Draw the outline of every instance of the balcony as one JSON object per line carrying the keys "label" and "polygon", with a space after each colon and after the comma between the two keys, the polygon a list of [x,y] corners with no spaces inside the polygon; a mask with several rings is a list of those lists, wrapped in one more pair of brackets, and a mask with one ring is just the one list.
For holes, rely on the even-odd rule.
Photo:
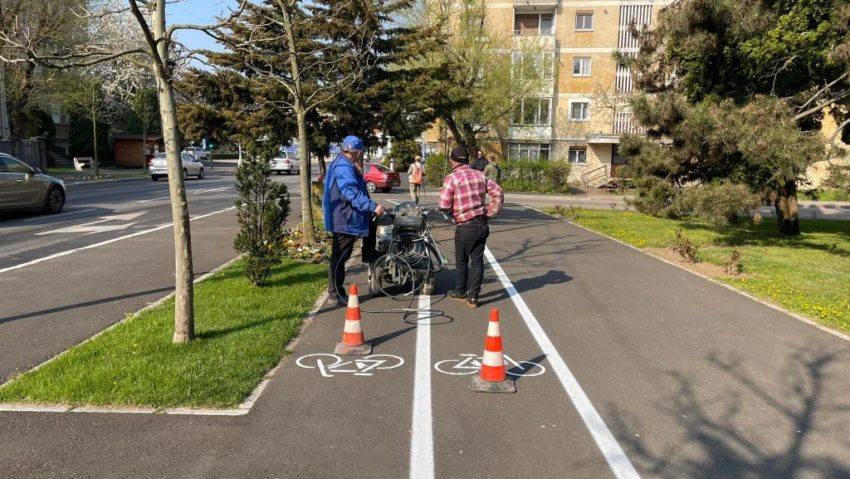
{"label": "balcony", "polygon": [[612,130],[614,135],[637,134],[645,134],[645,129],[639,126],[633,117],[633,113],[629,111],[621,111],[614,114],[613,128]]}
{"label": "balcony", "polygon": [[549,8],[553,9],[557,7],[559,2],[556,0],[514,0],[514,8],[517,10],[527,10],[536,9],[542,7]]}
{"label": "balcony", "polygon": [[512,39],[512,46],[513,50],[524,50],[531,49],[535,50],[539,49],[545,52],[555,52],[556,44],[555,36],[551,34],[546,35],[542,34],[522,34],[515,32],[515,33]]}
{"label": "balcony", "polygon": [[510,126],[508,132],[508,139],[513,140],[528,141],[547,142],[551,141],[553,129],[551,125],[544,126]]}

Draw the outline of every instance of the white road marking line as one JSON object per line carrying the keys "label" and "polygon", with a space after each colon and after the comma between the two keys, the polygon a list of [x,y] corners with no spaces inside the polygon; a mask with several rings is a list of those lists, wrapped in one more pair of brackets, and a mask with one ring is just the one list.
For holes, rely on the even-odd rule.
{"label": "white road marking line", "polygon": [[414,386],[410,460],[410,479],[431,479],[435,478],[432,415],[431,366],[431,329],[430,321],[424,322],[429,318],[430,296],[426,295],[420,295],[418,305],[418,316]]}
{"label": "white road marking line", "polygon": [[98,233],[127,229],[136,223],[128,223],[116,225],[101,225],[105,222],[116,221],[129,221],[139,216],[144,215],[147,211],[140,212],[132,213],[121,215],[104,216],[99,220],[58,229],[43,232],[35,233],[36,236],[52,234],[73,233],[83,233],[87,234]]}
{"label": "white road marking line", "polygon": [[[115,238],[94,244],[53,254],[48,256],[10,267],[0,269],[0,274],[10,271],[23,268],[53,259],[69,255],[78,252],[106,245],[126,239],[143,235],[170,227],[173,223],[167,223],[162,225],[146,230]],[[202,215],[191,217],[189,221],[192,221],[235,209],[235,206]]]}
{"label": "white road marking line", "polygon": [[161,197],[143,200],[138,200],[137,203],[145,203],[149,202],[166,200],[170,200],[170,196],[164,196],[166,197]]}
{"label": "white road marking line", "polygon": [[393,200],[387,199],[385,200],[393,204],[397,205],[401,204],[398,202]]}
{"label": "white road marking line", "polygon": [[[68,216],[97,210],[94,208],[90,208],[82,210],[74,211],[66,211],[62,213],[61,218],[65,219],[64,218]],[[46,218],[43,216],[39,216],[22,220],[22,222],[44,221]],[[54,222],[50,222],[49,224],[53,224],[62,222],[64,221],[58,221]],[[69,221],[74,221],[73,219]]]}
{"label": "white road marking line", "polygon": [[596,410],[572,373],[545,332],[489,249],[485,247],[485,256],[543,352],[550,363],[554,371],[594,440],[617,478],[639,478],[640,476]]}

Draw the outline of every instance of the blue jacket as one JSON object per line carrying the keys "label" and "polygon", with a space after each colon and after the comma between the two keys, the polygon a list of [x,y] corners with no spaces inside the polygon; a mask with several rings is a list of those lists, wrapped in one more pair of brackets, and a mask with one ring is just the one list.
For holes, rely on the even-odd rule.
{"label": "blue jacket", "polygon": [[323,200],[324,222],[326,231],[334,233],[341,233],[361,237],[368,237],[369,225],[371,215],[377,205],[368,195],[366,184],[362,175],[344,155],[340,154],[328,167],[324,182],[324,196]]}

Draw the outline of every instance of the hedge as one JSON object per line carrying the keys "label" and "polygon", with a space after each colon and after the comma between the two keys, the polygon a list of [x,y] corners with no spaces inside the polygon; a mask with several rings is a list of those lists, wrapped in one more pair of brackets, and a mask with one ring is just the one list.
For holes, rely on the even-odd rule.
{"label": "hedge", "polygon": [[[554,160],[550,161],[522,162],[516,161],[498,162],[502,171],[500,185],[505,191],[570,194],[569,179],[571,166],[568,162]],[[451,168],[443,154],[437,154],[429,157],[426,164],[425,172],[428,185],[437,188],[441,187],[445,175],[451,172]]]}

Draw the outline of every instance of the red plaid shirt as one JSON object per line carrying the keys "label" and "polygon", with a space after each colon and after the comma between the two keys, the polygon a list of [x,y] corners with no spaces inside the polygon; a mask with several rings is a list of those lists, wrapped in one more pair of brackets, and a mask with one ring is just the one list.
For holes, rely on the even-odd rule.
{"label": "red plaid shirt", "polygon": [[[478,217],[485,216],[492,218],[501,211],[504,198],[503,190],[494,182],[486,179],[483,173],[472,169],[467,165],[459,165],[445,178],[439,201],[439,209],[451,209],[458,224],[466,223]],[[488,207],[485,195],[490,195],[492,202]]]}

